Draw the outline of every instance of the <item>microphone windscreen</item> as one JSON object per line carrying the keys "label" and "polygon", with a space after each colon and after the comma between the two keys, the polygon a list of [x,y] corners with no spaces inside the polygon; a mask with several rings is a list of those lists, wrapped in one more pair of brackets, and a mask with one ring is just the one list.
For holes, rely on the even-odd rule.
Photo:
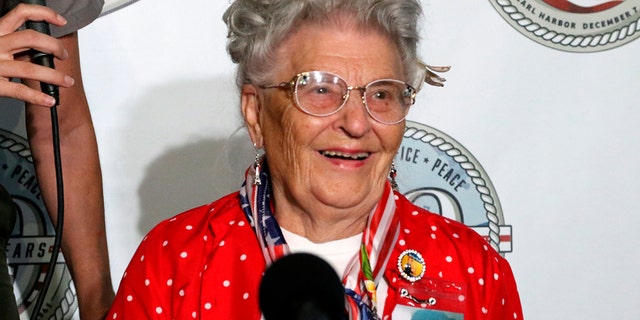
{"label": "microphone windscreen", "polygon": [[340,279],[331,266],[324,260],[314,255],[305,253],[297,253],[285,256],[274,262],[266,271],[261,282],[259,292],[259,304],[265,319],[270,320],[345,320],[345,303],[344,288]]}

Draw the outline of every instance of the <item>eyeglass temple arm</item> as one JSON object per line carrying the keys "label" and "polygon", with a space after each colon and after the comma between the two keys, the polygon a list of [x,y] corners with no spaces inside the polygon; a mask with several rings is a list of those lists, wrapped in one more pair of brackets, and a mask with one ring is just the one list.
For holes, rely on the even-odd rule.
{"label": "eyeglass temple arm", "polygon": [[282,83],[271,85],[259,85],[258,87],[262,89],[277,88],[288,88],[293,87],[294,84],[290,82],[282,82]]}

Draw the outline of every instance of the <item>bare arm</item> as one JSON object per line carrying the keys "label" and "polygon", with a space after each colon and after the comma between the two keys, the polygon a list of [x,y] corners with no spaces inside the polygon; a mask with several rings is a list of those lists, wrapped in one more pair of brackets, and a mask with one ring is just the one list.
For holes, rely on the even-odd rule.
{"label": "bare arm", "polygon": [[[78,294],[81,318],[85,320],[92,319],[103,319],[107,312],[114,296],[110,274],[105,230],[102,182],[96,139],[87,101],[83,87],[79,58],[77,32],[60,38],[69,54],[69,58],[63,61],[55,61],[56,69],[75,78],[75,84],[67,88],[60,88],[60,103],[58,111],[61,151],[65,192],[65,221],[63,233],[62,249],[71,272]],[[51,136],[50,109],[39,106],[28,105],[27,110],[27,128],[39,182],[47,208],[54,222],[56,218],[57,206],[54,163]]]}
{"label": "bare arm", "polygon": [[[64,25],[66,20],[47,7],[20,4],[0,19],[0,96],[15,98],[27,102],[27,129],[39,183],[48,212],[55,224],[57,212],[57,197],[51,133],[51,115],[49,107],[54,104],[52,98],[40,92],[39,80],[60,86],[60,103],[58,111],[61,151],[65,191],[65,221],[63,233],[62,249],[77,290],[82,320],[103,319],[111,304],[114,294],[111,281],[105,232],[102,181],[96,140],[90,113],[82,82],[79,58],[77,32],[58,39],[29,30],[16,31],[27,20],[46,21],[55,25]],[[26,52],[32,48],[55,55],[56,70],[32,64]],[[19,78],[23,83],[11,82],[11,78]]]}
{"label": "bare arm", "polygon": [[[0,96],[11,97],[27,102],[27,128],[39,183],[47,209],[55,224],[57,211],[57,201],[51,132],[51,120],[49,106],[53,105],[53,101],[39,90],[39,80],[60,85],[60,103],[58,110],[62,159],[65,190],[65,220],[62,249],[74,280],[79,300],[81,319],[86,320],[104,318],[114,296],[111,281],[105,232],[102,181],[95,135],[86,97],[84,92],[79,61],[78,40],[76,33],[57,39],[30,30],[16,31],[26,20],[44,20],[57,25],[64,25],[66,21],[50,9],[37,6],[20,5],[0,19]],[[42,67],[31,63],[25,53],[32,48],[52,54],[56,57],[56,70]],[[22,83],[10,82],[10,78],[20,78]]]}

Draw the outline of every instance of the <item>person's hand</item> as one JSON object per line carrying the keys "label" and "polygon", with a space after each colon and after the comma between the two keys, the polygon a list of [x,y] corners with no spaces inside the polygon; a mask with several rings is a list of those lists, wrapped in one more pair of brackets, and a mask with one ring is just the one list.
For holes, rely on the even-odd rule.
{"label": "person's hand", "polygon": [[36,89],[31,88],[23,83],[11,82],[12,77],[24,80],[36,80],[64,87],[69,87],[74,84],[74,79],[62,72],[32,63],[28,54],[31,49],[51,54],[58,59],[63,60],[68,57],[68,53],[59,39],[31,30],[23,30],[17,31],[27,20],[38,21],[46,21],[53,25],[62,26],[66,24],[66,20],[54,11],[44,6],[20,4],[0,19],[0,96],[14,98],[33,104],[43,106],[53,106],[55,102],[53,98]]}

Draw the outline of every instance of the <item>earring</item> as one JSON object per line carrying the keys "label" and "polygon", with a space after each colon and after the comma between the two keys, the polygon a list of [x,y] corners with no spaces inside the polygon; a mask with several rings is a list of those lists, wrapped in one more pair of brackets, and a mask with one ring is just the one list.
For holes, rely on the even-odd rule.
{"label": "earring", "polygon": [[254,168],[255,174],[253,184],[257,186],[261,185],[262,183],[260,176],[261,166],[260,159],[260,155],[257,147],[255,143],[254,142],[254,146],[256,153],[254,163]]}
{"label": "earring", "polygon": [[392,188],[394,191],[398,191],[398,185],[396,181],[397,171],[394,162],[392,162],[389,175],[390,179],[390,183]]}

